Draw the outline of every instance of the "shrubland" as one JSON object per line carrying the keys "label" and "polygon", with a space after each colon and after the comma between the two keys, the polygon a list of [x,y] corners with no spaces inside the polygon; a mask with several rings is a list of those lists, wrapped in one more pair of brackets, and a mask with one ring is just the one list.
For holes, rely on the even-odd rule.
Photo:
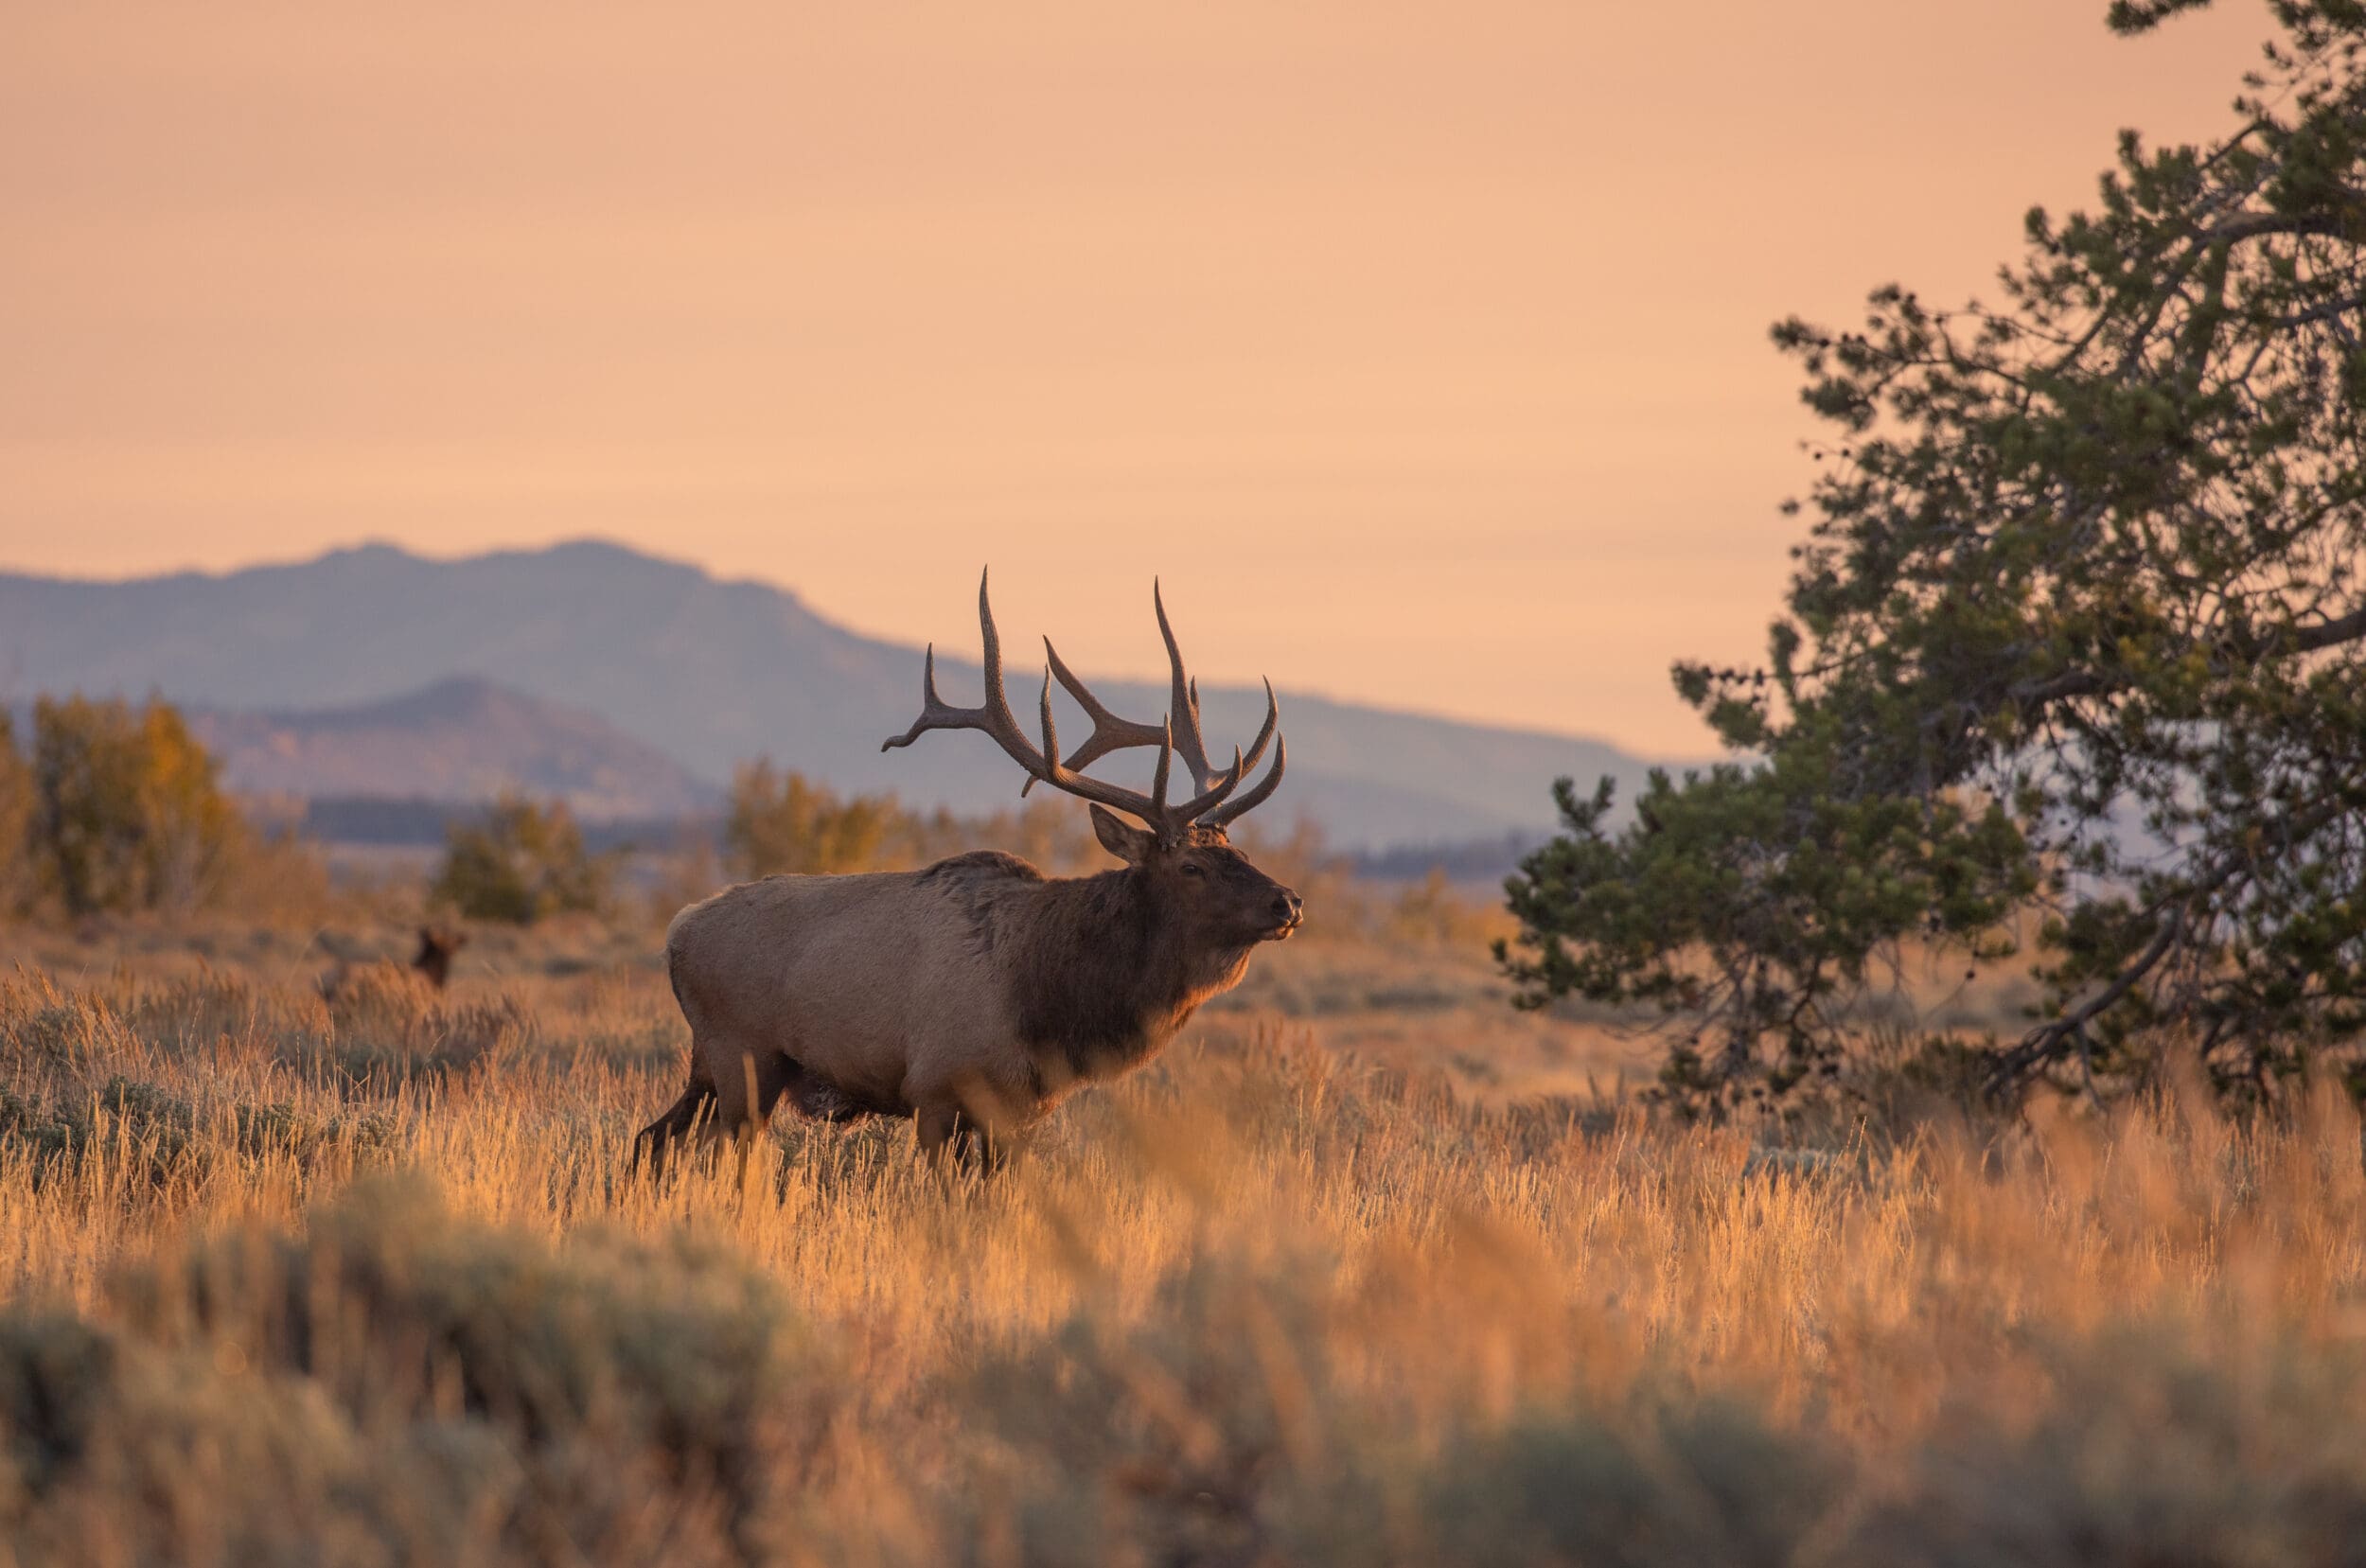
{"label": "shrubland", "polygon": [[328,888],[315,858],[287,837],[258,826],[219,784],[217,766],[173,706],[154,698],[140,706],[77,696],[40,699],[33,707],[31,731],[21,744],[11,715],[0,712],[0,918],[43,915],[80,920],[102,912],[141,911],[178,913],[228,906],[296,919],[322,909]]}
{"label": "shrubland", "polygon": [[526,925],[556,914],[599,912],[614,899],[618,855],[594,855],[586,847],[583,833],[564,801],[542,802],[512,792],[497,800],[477,819],[460,820],[448,827],[445,854],[429,893],[433,903],[469,918]]}
{"label": "shrubland", "polygon": [[[2329,1084],[2235,1118],[2190,1074],[2106,1107],[2046,1097],[2015,1119],[1897,1083],[1874,1113],[1687,1124],[1600,1088],[1629,1057],[1598,1027],[1512,1013],[1465,932],[1339,930],[1262,954],[1250,984],[1146,1072],[1064,1107],[1028,1160],[991,1183],[931,1178],[901,1125],[777,1125],[750,1152],[645,1183],[626,1169],[631,1131],[678,1089],[684,1039],[646,930],[575,917],[484,936],[443,993],[392,964],[356,963],[325,999],[306,931],[139,918],[76,934],[9,927],[0,1029],[0,1560],[1074,1562],[2102,1562],[2322,1560],[2344,1551],[2365,1515],[2366,1195],[2357,1113]],[[355,907],[348,939],[398,956],[408,910]]]}
{"label": "shrubland", "polygon": [[[454,837],[435,897],[486,919],[446,990],[398,961],[431,895],[410,885],[235,896],[252,850],[169,710],[44,706],[29,761],[0,745],[0,896],[33,914],[0,940],[0,1562],[2147,1564],[2352,1561],[2366,1532],[2366,1154],[2351,1081],[2361,1034],[2359,502],[2361,9],[2352,0],[2275,0],[2280,44],[2218,146],[2149,151],[2131,136],[2095,214],[2033,219],[2004,308],[1948,310],[1884,290],[1861,333],[1781,327],[1837,437],[1766,670],[1680,669],[1679,686],[1741,756],[1647,792],[1630,823],[1564,783],[1562,838],[1531,856],[1504,913],[1446,885],[1361,886],[1308,833],[1253,847],[1313,915],[1147,1070],[1066,1105],[1017,1166],[990,1181],[924,1169],[907,1126],[777,1123],[741,1152],[636,1177],[631,1133],[680,1089],[686,1041],[657,955],[662,917],[727,874],[909,865],[986,843],[1064,872],[1098,864],[1076,817],[1042,803],[979,824],[840,797],[763,764],[741,773],[727,831],[627,899],[560,811],[519,801]],[[2113,25],[2141,31],[2195,0],[2122,0]],[[1639,1009],[1675,1021],[1673,1047],[1632,1035]]]}

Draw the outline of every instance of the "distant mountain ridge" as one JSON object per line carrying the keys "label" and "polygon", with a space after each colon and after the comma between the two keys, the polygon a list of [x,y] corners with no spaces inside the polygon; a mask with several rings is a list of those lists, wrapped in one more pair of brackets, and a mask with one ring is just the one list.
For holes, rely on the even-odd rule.
{"label": "distant mountain ridge", "polygon": [[[878,744],[917,712],[921,650],[850,633],[815,613],[790,591],[730,580],[609,543],[586,541],[450,560],[431,560],[383,543],[336,551],[308,562],[113,582],[0,573],[0,696],[20,700],[41,691],[166,697],[212,711],[227,737],[311,736],[268,743],[303,751],[344,725],[399,730],[400,705],[364,720],[336,713],[414,699],[444,683],[473,680],[542,703],[577,711],[554,731],[591,718],[671,763],[680,775],[667,789],[726,779],[736,762],[764,753],[843,790],[892,791],[910,803],[974,811],[1010,804],[1018,781],[989,746],[945,740],[882,755]],[[1550,825],[1550,780],[1615,775],[1628,796],[1647,764],[1603,743],[1416,715],[1298,695],[1281,687],[1291,757],[1290,779],[1266,815],[1279,827],[1304,813],[1348,848],[1432,843]],[[1250,736],[1262,715],[1262,691],[1212,686],[1202,693],[1210,737]],[[1095,681],[1113,707],[1154,714],[1165,709],[1164,686]],[[978,666],[948,657],[939,661],[940,686],[953,701],[978,689]],[[447,757],[453,777],[503,766],[490,737],[474,762]],[[1083,721],[1061,695],[1064,726]],[[255,777],[275,776],[256,753]]]}
{"label": "distant mountain ridge", "polygon": [[272,712],[194,708],[189,715],[196,733],[221,764],[225,784],[244,794],[304,798],[375,797],[453,802],[480,802],[510,790],[564,799],[577,815],[589,820],[684,816],[715,808],[721,791],[655,747],[626,734],[596,714],[531,696],[478,678],[455,678],[383,701],[344,708]]}

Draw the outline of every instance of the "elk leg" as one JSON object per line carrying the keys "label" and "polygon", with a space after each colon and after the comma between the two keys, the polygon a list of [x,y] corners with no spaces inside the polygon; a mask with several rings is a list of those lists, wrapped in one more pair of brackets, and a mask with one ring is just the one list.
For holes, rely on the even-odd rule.
{"label": "elk leg", "polygon": [[715,1114],[706,1137],[710,1146],[728,1134],[744,1144],[768,1124],[792,1075],[793,1064],[779,1050],[742,1048],[715,1053]]}
{"label": "elk leg", "polygon": [[758,1135],[768,1121],[790,1078],[794,1065],[780,1051],[744,1048],[722,1054],[717,1066],[717,1116],[706,1137],[710,1149],[725,1136],[731,1138],[736,1158],[736,1182],[745,1193],[750,1152]]}
{"label": "elk leg", "polygon": [[1026,1130],[1017,1121],[1002,1120],[989,1125],[984,1131],[981,1142],[983,1169],[988,1175],[998,1172],[1025,1154],[1027,1146]]}
{"label": "elk leg", "polygon": [[640,1132],[633,1145],[632,1169],[636,1173],[644,1169],[654,1180],[662,1176],[670,1143],[691,1133],[704,1118],[710,1118],[715,1097],[714,1089],[694,1076],[691,1084],[674,1105]]}
{"label": "elk leg", "polygon": [[[953,1145],[961,1128],[962,1111],[958,1101],[935,1101],[917,1108],[915,1122],[916,1136],[920,1152],[930,1166],[940,1172],[945,1170],[948,1145]],[[957,1144],[953,1152],[957,1161],[959,1156]]]}
{"label": "elk leg", "polygon": [[934,1172],[945,1177],[976,1171],[989,1173],[996,1163],[986,1127],[958,1101],[924,1104],[916,1116],[916,1133],[920,1151]]}
{"label": "elk leg", "polygon": [[917,1113],[916,1133],[920,1151],[932,1168],[991,1174],[1002,1168],[1021,1147],[1022,1134],[1018,1120],[959,1101],[927,1103]]}
{"label": "elk leg", "polygon": [[[701,1147],[711,1150],[727,1132],[743,1138],[768,1120],[791,1075],[791,1065],[778,1052],[709,1053],[693,1045],[691,1084],[671,1108],[642,1130],[634,1141],[633,1167],[636,1172],[645,1168],[653,1177],[662,1176],[672,1142],[697,1132]],[[738,1071],[708,1073],[711,1055],[723,1055]]]}
{"label": "elk leg", "polygon": [[1035,1117],[1036,1101],[1023,1086],[975,1077],[963,1084],[962,1093],[962,1129],[968,1133],[975,1149],[963,1148],[965,1157],[973,1153],[981,1172],[992,1175],[1023,1152],[1028,1132]]}

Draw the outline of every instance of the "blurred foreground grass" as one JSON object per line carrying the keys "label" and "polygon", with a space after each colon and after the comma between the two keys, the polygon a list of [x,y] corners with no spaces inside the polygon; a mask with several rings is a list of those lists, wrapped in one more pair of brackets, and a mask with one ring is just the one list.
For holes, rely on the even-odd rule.
{"label": "blurred foreground grass", "polygon": [[682,1031],[645,943],[586,926],[473,948],[470,978],[440,996],[392,966],[354,963],[326,1001],[301,947],[270,933],[129,927],[68,947],[20,939],[0,1018],[0,1562],[1631,1563],[2268,1563],[2355,1559],[2366,1539],[2366,1188],[2355,1113],[2325,1092],[2281,1123],[2229,1124],[2189,1094],[2098,1115],[2057,1106],[2012,1127],[1933,1119],[1843,1127],[1780,1149],[1550,1089],[1599,1058],[1581,1027],[1509,1015],[1471,967],[1373,943],[1260,958],[1262,978],[1149,1072],[1064,1109],[1031,1161],[994,1185],[941,1189],[915,1167],[906,1128],[779,1126],[751,1161],[636,1186],[622,1166],[631,1131],[678,1091]]}

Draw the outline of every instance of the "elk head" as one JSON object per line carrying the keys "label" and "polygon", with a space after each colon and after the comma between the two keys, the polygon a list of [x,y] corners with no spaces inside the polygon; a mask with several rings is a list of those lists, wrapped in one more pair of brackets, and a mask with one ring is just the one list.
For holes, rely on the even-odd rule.
{"label": "elk head", "polygon": [[[1227,838],[1227,825],[1272,796],[1285,772],[1286,747],[1270,681],[1264,723],[1245,754],[1236,748],[1229,768],[1214,769],[1204,744],[1196,683],[1189,675],[1156,585],[1153,602],[1171,664],[1171,710],[1158,725],[1127,720],[1107,710],[1045,640],[1047,667],[1039,701],[1040,747],[1019,726],[1004,695],[1000,641],[991,609],[986,573],[981,573],[979,604],[983,651],[984,700],[976,709],[947,705],[935,690],[932,643],[924,661],[924,710],[907,731],[883,743],[882,750],[908,746],[929,730],[967,729],[986,733],[1028,774],[1022,796],[1039,781],[1089,802],[1098,841],[1144,878],[1159,907],[1171,912],[1186,943],[1239,946],[1289,937],[1302,922],[1302,902],[1295,892],[1260,872]],[[1082,770],[1112,752],[1143,746],[1158,749],[1152,789],[1145,793],[1089,777]],[[1062,758],[1050,695],[1055,678],[1090,717],[1093,731],[1073,752]],[[1179,753],[1194,793],[1182,802],[1169,803],[1172,762]],[[1271,744],[1274,764],[1258,784],[1234,797]]]}
{"label": "elk head", "polygon": [[421,945],[411,965],[439,990],[447,985],[454,956],[469,940],[467,933],[435,926],[421,926],[418,931]]}
{"label": "elk head", "polygon": [[1197,827],[1174,844],[1164,843],[1150,832],[1131,827],[1096,803],[1090,809],[1098,841],[1144,878],[1157,907],[1171,911],[1181,944],[1192,951],[1218,951],[1245,947],[1259,942],[1287,940],[1302,923],[1303,904],[1298,893],[1266,874],[1228,842],[1223,828]]}

